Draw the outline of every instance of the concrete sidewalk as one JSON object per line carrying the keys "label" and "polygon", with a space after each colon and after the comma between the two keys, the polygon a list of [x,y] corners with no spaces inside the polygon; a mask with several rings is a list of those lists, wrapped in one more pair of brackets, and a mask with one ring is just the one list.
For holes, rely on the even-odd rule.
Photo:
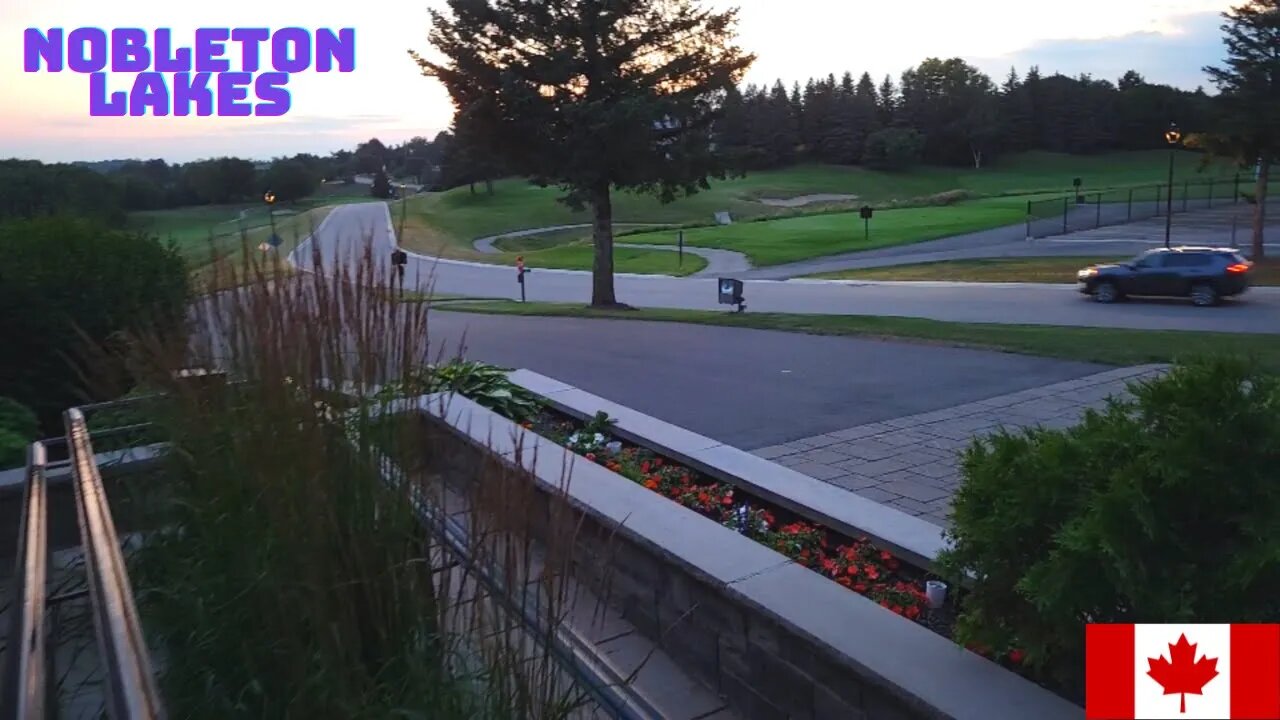
{"label": "concrete sidewalk", "polygon": [[756,455],[946,528],[952,496],[959,486],[959,454],[976,437],[1004,428],[1013,431],[1031,427],[1064,428],[1078,423],[1087,408],[1101,408],[1109,396],[1125,396],[1128,383],[1154,378],[1166,371],[1166,365],[1149,365],[1116,369],[1076,379],[938,410],[859,426],[752,451]]}

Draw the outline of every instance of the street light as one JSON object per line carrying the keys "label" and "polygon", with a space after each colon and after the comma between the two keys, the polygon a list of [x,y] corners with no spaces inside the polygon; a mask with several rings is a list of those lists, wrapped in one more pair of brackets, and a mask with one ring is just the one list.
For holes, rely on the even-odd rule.
{"label": "street light", "polygon": [[1170,249],[1171,235],[1172,192],[1173,188],[1175,152],[1181,140],[1182,135],[1176,123],[1171,122],[1164,136],[1170,147],[1167,194],[1165,248]]}
{"label": "street light", "polygon": [[276,200],[276,196],[273,191],[268,190],[263,197],[265,203],[267,203],[269,220],[271,231],[271,236],[268,240],[268,244],[274,247],[278,247],[280,241],[276,233],[274,222],[274,212],[273,207]]}

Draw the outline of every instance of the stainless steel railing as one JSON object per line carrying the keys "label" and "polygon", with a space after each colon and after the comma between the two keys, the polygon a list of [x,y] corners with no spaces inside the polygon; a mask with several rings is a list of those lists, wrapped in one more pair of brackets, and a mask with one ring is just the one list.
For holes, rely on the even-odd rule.
{"label": "stainless steel railing", "polygon": [[158,720],[165,716],[150,658],[144,639],[118,536],[109,508],[82,411],[73,407],[64,414],[67,442],[69,447],[74,490],[97,643],[106,679],[105,685],[107,715],[114,720]]}
{"label": "stainless steel railing", "polygon": [[0,718],[7,720],[44,720],[50,687],[45,681],[50,658],[46,651],[46,585],[48,561],[47,496],[45,481],[46,458],[44,445],[38,442],[29,446],[27,463],[24,508],[20,523],[16,565],[13,577],[15,592],[12,602],[12,622],[3,674],[0,678]]}

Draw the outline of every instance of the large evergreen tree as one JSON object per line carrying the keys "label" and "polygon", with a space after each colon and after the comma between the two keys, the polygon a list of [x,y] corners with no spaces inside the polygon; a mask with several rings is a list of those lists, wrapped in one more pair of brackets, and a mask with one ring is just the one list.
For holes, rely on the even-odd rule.
{"label": "large evergreen tree", "polygon": [[412,54],[425,74],[440,79],[459,111],[465,111],[489,146],[517,172],[558,184],[566,191],[565,202],[575,207],[590,205],[594,218],[593,306],[617,305],[613,274],[612,190],[619,189],[652,192],[665,202],[706,187],[708,177],[723,177],[722,159],[710,150],[717,98],[740,80],[754,59],[735,45],[737,10],[718,12],[701,8],[694,0],[448,0],[448,12],[432,10],[431,44],[445,57],[440,63]]}
{"label": "large evergreen tree", "polygon": [[1265,249],[1264,235],[1270,166],[1280,155],[1280,0],[1251,0],[1224,13],[1227,22],[1222,26],[1227,52],[1225,67],[1205,67],[1206,71],[1221,92],[1219,102],[1223,111],[1216,145],[1230,149],[1241,161],[1256,160],[1258,169],[1250,256],[1256,261],[1263,260]]}

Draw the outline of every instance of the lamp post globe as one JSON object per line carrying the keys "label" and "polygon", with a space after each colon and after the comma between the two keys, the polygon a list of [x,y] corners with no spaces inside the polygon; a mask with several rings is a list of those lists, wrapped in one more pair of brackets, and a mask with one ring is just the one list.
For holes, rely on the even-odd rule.
{"label": "lamp post globe", "polygon": [[269,205],[273,204],[276,200],[276,195],[271,191],[267,191],[263,197],[264,201]]}

